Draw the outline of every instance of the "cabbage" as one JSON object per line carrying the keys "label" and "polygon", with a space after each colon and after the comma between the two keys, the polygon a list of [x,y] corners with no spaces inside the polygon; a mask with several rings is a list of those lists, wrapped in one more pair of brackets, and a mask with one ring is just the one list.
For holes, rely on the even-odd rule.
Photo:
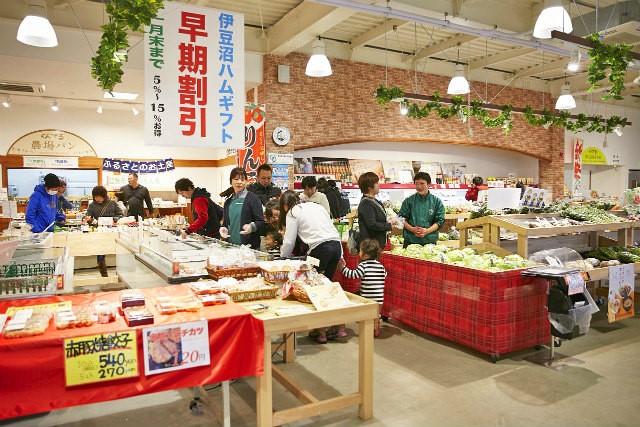
{"label": "cabbage", "polygon": [[477,253],[477,251],[473,248],[464,248],[460,250],[466,255],[464,256],[471,255],[476,255]]}
{"label": "cabbage", "polygon": [[447,253],[448,257],[451,261],[463,261],[465,257],[465,254],[460,250],[452,250]]}

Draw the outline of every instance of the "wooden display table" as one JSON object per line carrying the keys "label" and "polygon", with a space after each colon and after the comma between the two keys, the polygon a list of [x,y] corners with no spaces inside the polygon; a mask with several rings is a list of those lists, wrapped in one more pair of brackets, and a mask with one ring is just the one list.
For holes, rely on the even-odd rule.
{"label": "wooden display table", "polygon": [[[278,307],[302,305],[313,309],[311,305],[287,300],[273,299],[261,301],[269,306],[269,310],[254,316],[264,321],[264,376],[256,378],[257,404],[257,427],[267,427],[285,424],[355,405],[359,405],[359,417],[368,421],[373,415],[373,372],[374,320],[378,315],[378,304],[370,300],[351,294],[346,294],[355,305],[342,308],[278,317],[272,309]],[[271,362],[271,335],[285,335],[285,362],[292,362],[294,358],[294,332],[351,322],[357,322],[359,329],[359,358],[358,367],[359,379],[357,392],[324,400],[319,400]],[[273,399],[272,382],[273,378],[277,380],[304,404],[298,407],[277,411],[273,411]],[[244,306],[255,304],[256,301],[239,303]]]}
{"label": "wooden display table", "polygon": [[[483,241],[492,245],[501,246],[500,231],[503,228],[517,234],[517,253],[524,258],[529,258],[529,239],[533,238],[583,234],[587,238],[586,245],[584,249],[615,245],[623,247],[627,245],[627,230],[632,227],[633,222],[575,225],[556,227],[527,228],[525,222],[537,218],[543,218],[560,217],[555,213],[547,213],[545,214],[515,215],[492,215],[466,221],[460,224],[461,234],[461,246],[468,246],[468,236],[467,229],[481,226],[483,230]],[[617,232],[617,240],[612,240],[601,235],[606,231],[612,231]],[[565,244],[557,244],[553,247],[566,246],[572,246]]]}
{"label": "wooden display table", "polygon": [[112,255],[115,254],[117,232],[90,232],[86,233],[74,232],[55,232],[53,236],[53,246],[66,246],[69,248],[68,255],[76,257],[81,256]]}

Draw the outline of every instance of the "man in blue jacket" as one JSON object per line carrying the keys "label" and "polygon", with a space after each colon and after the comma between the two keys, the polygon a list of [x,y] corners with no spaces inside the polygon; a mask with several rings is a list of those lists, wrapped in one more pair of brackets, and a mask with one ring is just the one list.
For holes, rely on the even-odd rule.
{"label": "man in blue jacket", "polygon": [[34,191],[29,200],[25,216],[26,222],[31,225],[33,233],[39,233],[45,231],[53,231],[53,224],[56,222],[62,223],[66,221],[66,216],[58,211],[58,190],[60,186],[60,180],[55,174],[49,173],[44,178],[44,184],[35,185]]}

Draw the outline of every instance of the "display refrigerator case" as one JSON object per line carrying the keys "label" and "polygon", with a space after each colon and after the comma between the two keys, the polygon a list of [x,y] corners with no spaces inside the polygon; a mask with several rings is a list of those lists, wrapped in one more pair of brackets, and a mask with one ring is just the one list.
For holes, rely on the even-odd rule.
{"label": "display refrigerator case", "polygon": [[[209,277],[206,269],[208,256],[210,252],[210,247],[215,244],[225,247],[232,247],[236,245],[216,239],[196,235],[192,235],[185,239],[163,230],[151,229],[143,232],[121,232],[118,239],[119,246],[124,247],[132,254],[136,261],[140,262],[170,284],[190,282]],[[127,282],[135,278],[126,279],[127,272],[133,271],[136,267],[129,262],[121,267],[117,257],[118,274]],[[253,250],[258,261],[274,259],[271,254]],[[122,253],[119,249],[117,256]]]}

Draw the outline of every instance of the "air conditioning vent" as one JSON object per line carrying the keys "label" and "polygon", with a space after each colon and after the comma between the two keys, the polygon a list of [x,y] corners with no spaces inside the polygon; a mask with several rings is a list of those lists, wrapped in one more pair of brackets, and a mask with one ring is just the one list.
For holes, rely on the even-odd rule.
{"label": "air conditioning vent", "polygon": [[4,81],[0,81],[0,91],[9,92],[28,94],[44,94],[45,90],[45,86],[42,84],[32,83],[16,82]]}

